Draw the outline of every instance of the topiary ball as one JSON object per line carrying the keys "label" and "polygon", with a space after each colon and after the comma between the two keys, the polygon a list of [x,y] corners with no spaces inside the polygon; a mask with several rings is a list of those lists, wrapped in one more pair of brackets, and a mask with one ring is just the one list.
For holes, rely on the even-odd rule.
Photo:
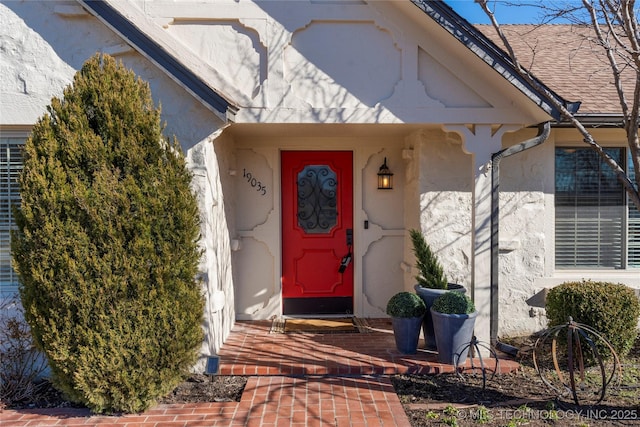
{"label": "topiary ball", "polygon": [[469,314],[476,311],[474,303],[467,295],[460,292],[453,292],[449,291],[437,298],[435,300],[432,306],[432,309],[437,312],[447,314]]}
{"label": "topiary ball", "polygon": [[426,306],[423,300],[417,294],[404,291],[396,294],[389,300],[386,309],[387,314],[392,317],[407,318],[423,316],[426,312]]}

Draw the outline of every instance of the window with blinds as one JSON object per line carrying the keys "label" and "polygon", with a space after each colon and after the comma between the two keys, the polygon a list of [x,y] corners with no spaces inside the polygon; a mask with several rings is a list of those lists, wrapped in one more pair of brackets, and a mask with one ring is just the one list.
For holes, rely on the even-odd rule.
{"label": "window with blinds", "polygon": [[[640,268],[640,210],[632,203],[628,203],[628,266],[631,267]],[[636,172],[633,167],[633,163],[631,159],[631,153],[629,152],[628,160],[629,170],[629,175],[632,181],[635,183]]]}
{"label": "window with blinds", "polygon": [[11,293],[17,291],[17,279],[11,265],[10,232],[14,225],[13,210],[13,206],[19,205],[20,200],[18,180],[18,176],[22,168],[22,160],[21,149],[24,143],[24,138],[0,137],[0,293]]}
{"label": "window with blinds", "polygon": [[[629,267],[640,267],[640,215],[633,205],[629,205],[626,193],[611,168],[606,165],[594,151],[588,148],[556,148],[555,163],[555,263],[557,268],[602,268],[621,269]],[[624,167],[631,164],[625,156],[625,150],[621,148],[605,149],[609,155]]]}

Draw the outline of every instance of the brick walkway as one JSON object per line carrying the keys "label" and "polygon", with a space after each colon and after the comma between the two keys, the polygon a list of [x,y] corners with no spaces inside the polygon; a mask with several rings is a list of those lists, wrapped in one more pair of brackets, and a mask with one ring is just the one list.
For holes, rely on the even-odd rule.
{"label": "brick walkway", "polygon": [[[271,323],[266,321],[238,322],[220,352],[220,375],[249,375],[241,402],[160,405],[141,414],[118,416],[92,416],[88,410],[60,408],[51,409],[7,410],[0,413],[0,426],[97,426],[243,426],[411,426],[390,382],[389,375],[400,373],[437,373],[453,371],[453,366],[438,364],[434,353],[420,349],[417,355],[406,356],[396,352],[389,321],[385,319],[369,319],[371,334],[269,334]],[[518,369],[518,363],[508,360],[500,360],[499,370],[503,372]]]}

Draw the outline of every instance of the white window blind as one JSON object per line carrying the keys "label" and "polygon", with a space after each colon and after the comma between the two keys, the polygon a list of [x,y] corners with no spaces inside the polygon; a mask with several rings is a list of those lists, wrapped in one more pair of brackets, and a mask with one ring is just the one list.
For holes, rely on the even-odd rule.
{"label": "white window blind", "polygon": [[9,293],[17,291],[17,278],[11,266],[10,231],[14,226],[13,210],[13,206],[19,205],[20,200],[18,180],[18,176],[22,168],[22,161],[21,148],[24,143],[24,138],[0,137],[0,292],[5,293]]}
{"label": "white window blind", "polygon": [[629,267],[633,267],[640,268],[640,212],[634,205],[630,205],[629,210],[629,221],[628,228],[629,232],[628,245],[628,263]]}
{"label": "white window blind", "polygon": [[[613,172],[599,157],[593,150],[586,148],[557,148],[555,163],[555,262],[557,268],[606,268],[621,269],[629,267],[640,267],[640,214],[629,205],[626,193]],[[619,164],[625,165],[625,150],[620,148],[605,149]]]}
{"label": "white window blind", "polygon": [[[629,202],[628,207],[628,266],[631,267],[640,268],[640,210],[638,210],[634,204]],[[635,182],[635,173],[632,160],[631,159],[631,153],[629,152],[628,162],[629,168],[629,175],[632,181]]]}

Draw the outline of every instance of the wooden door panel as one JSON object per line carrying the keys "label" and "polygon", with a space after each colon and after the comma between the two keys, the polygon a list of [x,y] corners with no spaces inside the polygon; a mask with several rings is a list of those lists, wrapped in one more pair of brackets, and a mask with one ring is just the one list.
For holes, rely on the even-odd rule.
{"label": "wooden door panel", "polygon": [[339,272],[340,261],[351,249],[347,244],[347,230],[351,230],[353,225],[352,179],[352,153],[345,151],[284,151],[282,155],[282,259],[282,295],[285,314],[289,311],[307,314],[332,312],[343,313],[352,309],[353,287],[353,267],[351,262],[343,272]]}
{"label": "wooden door panel", "polygon": [[299,290],[299,296],[327,295],[351,295],[350,291],[345,293],[345,288],[342,284],[342,279],[337,267],[332,269],[331,267],[336,265],[337,260],[341,259],[343,255],[336,253],[333,249],[325,250],[308,250],[302,252],[300,258],[295,260],[295,269],[294,273],[297,278],[295,290]]}

